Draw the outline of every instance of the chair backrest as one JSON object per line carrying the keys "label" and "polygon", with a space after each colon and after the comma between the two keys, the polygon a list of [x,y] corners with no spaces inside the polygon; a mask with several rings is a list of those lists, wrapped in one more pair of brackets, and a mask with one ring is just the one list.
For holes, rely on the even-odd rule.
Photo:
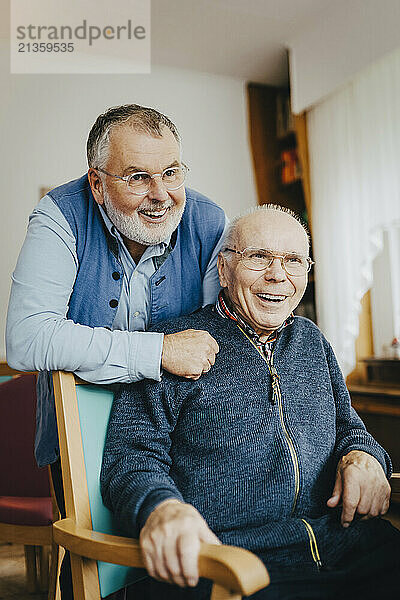
{"label": "chair backrest", "polygon": [[[94,531],[121,535],[113,522],[113,515],[103,504],[100,491],[100,474],[103,451],[113,396],[112,391],[101,386],[84,384],[76,385],[72,374],[59,372],[54,375],[58,380],[60,385],[55,384],[57,415],[59,424],[60,446],[62,463],[66,460],[70,463],[68,469],[62,464],[65,491],[67,516],[74,518],[83,526],[89,526],[85,514],[87,501],[89,506],[91,525]],[[105,597],[127,585],[146,576],[144,569],[135,569],[98,561],[98,571],[101,597]],[[81,495],[86,495],[85,486],[82,487],[82,478],[86,478],[87,488],[86,501]],[[78,462],[82,463],[81,455],[77,450],[80,444],[83,451],[83,464],[75,464]],[[60,400],[63,401],[64,416],[60,415]],[[60,418],[65,422],[62,426]]]}
{"label": "chair backrest", "polygon": [[24,373],[20,371],[10,368],[6,361],[2,360],[0,360],[0,382],[2,382],[6,380],[8,380],[14,377],[19,376]]}
{"label": "chair backrest", "polygon": [[0,496],[37,497],[50,497],[49,477],[47,468],[38,469],[34,456],[34,448],[36,401],[36,380],[32,373],[9,379],[0,383]]}

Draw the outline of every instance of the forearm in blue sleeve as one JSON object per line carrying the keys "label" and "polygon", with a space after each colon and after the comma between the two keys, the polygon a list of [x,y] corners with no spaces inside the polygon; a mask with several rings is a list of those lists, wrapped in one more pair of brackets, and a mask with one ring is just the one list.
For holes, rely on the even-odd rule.
{"label": "forearm in blue sleeve", "polygon": [[115,396],[108,428],[100,480],[103,499],[106,505],[114,512],[118,524],[127,535],[138,536],[149,515],[160,502],[169,498],[173,498],[184,501],[169,473],[171,462],[169,452],[171,445],[171,434],[176,421],[176,411],[171,409],[165,384],[146,381],[139,383],[122,387]]}
{"label": "forearm in blue sleeve", "polygon": [[336,425],[337,429],[336,434],[335,457],[337,463],[342,456],[353,450],[361,450],[375,457],[380,463],[388,478],[392,475],[392,466],[390,458],[388,454],[366,429],[364,424],[351,405],[350,396],[340,369],[335,356],[331,347],[327,344],[327,357],[336,404]]}
{"label": "forearm in blue sleeve", "polygon": [[87,381],[106,384],[110,383],[138,381],[143,378],[160,379],[163,335],[158,333],[113,331],[101,327],[93,328],[77,324],[66,318],[69,300],[75,280],[78,264],[75,249],[75,242],[68,224],[62,214],[50,198],[45,197],[31,216],[27,234],[14,272],[7,319],[6,336],[7,359],[11,367],[23,370],[52,370],[61,369],[74,372]]}

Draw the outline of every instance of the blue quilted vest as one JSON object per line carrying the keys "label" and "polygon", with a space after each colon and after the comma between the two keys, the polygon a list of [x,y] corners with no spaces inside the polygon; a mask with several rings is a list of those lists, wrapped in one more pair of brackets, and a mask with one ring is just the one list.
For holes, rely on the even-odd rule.
{"label": "blue quilted vest", "polygon": [[[79,265],[73,291],[70,298],[67,318],[82,325],[112,328],[122,288],[122,267],[119,260],[117,240],[111,235],[105,225],[90,189],[87,174],[80,178],[52,190],[49,194],[68,222],[76,241],[76,249]],[[188,314],[198,309],[202,303],[202,282],[212,253],[224,229],[225,219],[223,210],[204,196],[190,189],[186,189],[186,206],[181,222],[171,239],[170,252],[150,279],[151,308],[150,325],[181,315]],[[54,462],[59,454],[51,373],[45,372],[39,374],[37,387],[38,399],[35,453],[39,467]]]}

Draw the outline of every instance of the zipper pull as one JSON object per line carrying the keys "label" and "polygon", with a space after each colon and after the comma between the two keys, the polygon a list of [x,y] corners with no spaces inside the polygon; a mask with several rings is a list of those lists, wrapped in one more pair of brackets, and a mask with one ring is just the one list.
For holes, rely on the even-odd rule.
{"label": "zipper pull", "polygon": [[274,389],[278,387],[279,385],[279,380],[280,378],[275,367],[272,364],[270,370],[270,371],[272,378],[272,385]]}
{"label": "zipper pull", "polygon": [[277,376],[273,376],[272,381],[272,393],[271,404],[274,405],[276,404],[276,400],[278,397],[278,392],[277,388],[278,384],[276,377]]}
{"label": "zipper pull", "polygon": [[279,381],[279,376],[275,367],[273,364],[270,364],[270,371],[273,378],[277,378]]}
{"label": "zipper pull", "polygon": [[276,404],[276,399],[280,396],[278,395],[279,385],[279,376],[276,372],[272,374],[272,397],[271,402],[272,404]]}
{"label": "zipper pull", "polygon": [[279,380],[279,376],[277,372],[275,367],[272,365],[270,365],[270,371],[272,378],[272,393],[271,404],[274,405],[276,404],[276,398],[278,398]]}

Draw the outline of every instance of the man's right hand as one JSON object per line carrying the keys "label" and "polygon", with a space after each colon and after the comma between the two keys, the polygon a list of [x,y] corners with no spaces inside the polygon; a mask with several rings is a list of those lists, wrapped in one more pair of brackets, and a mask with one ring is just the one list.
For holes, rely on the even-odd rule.
{"label": "man's right hand", "polygon": [[221,543],[217,537],[209,528],[206,522],[197,510],[190,504],[174,499],[169,499],[160,503],[150,514],[140,534],[140,544],[146,569],[151,577],[181,586],[195,586],[198,582],[198,558],[201,542],[216,544]]}
{"label": "man's right hand", "polygon": [[218,345],[214,338],[206,331],[189,329],[173,334],[165,335],[164,338],[162,354],[162,367],[173,374],[191,379],[196,380],[204,373],[208,372],[215,361],[216,354],[220,351]]}

